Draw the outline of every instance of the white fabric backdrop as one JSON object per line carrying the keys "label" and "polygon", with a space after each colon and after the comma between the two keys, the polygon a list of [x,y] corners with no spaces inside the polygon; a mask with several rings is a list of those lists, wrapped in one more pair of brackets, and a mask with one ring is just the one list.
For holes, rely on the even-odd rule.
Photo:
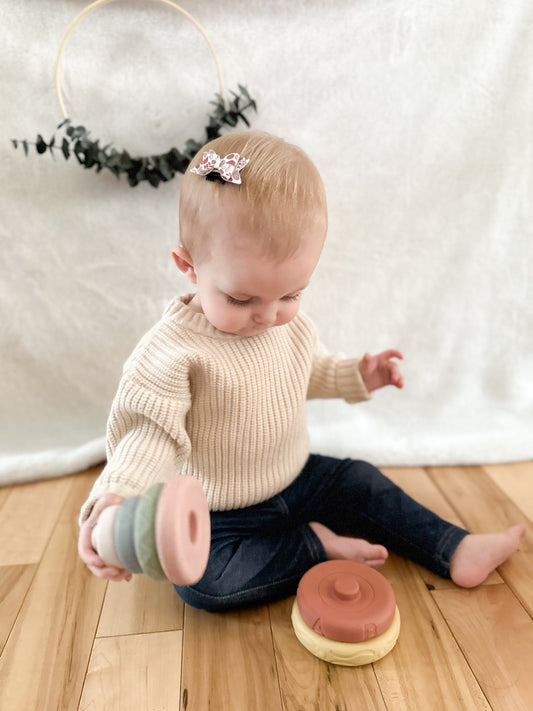
{"label": "white fabric backdrop", "polygon": [[[338,402],[311,402],[308,414],[313,450],[393,465],[455,464],[503,461],[533,457],[532,176],[533,126],[533,4],[528,0],[444,0],[318,0],[314,2],[182,0],[214,41],[223,70],[226,90],[245,83],[260,106],[252,125],[299,143],[319,165],[327,188],[330,212],[329,238],[321,263],[303,303],[330,348],[352,355],[394,347],[404,350],[405,389],[378,392],[370,403],[353,406]],[[132,189],[109,174],[96,175],[60,158],[25,156],[10,147],[9,138],[49,137],[61,118],[53,86],[53,66],[64,30],[86,4],[80,0],[5,0],[0,9],[1,129],[0,156],[1,323],[0,484],[78,471],[103,459],[105,421],[125,357],[175,293],[188,289],[169,257],[176,240],[179,178],[155,190],[147,185]],[[175,11],[153,0],[122,0],[93,12],[74,32],[63,57],[63,92],[70,116],[100,138],[145,155],[198,136],[217,85],[213,62],[200,34]]]}

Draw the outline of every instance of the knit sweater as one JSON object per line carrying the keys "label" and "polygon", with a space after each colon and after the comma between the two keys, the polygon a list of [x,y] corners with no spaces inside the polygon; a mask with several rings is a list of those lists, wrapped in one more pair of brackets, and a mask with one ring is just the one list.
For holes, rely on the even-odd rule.
{"label": "knit sweater", "polygon": [[125,364],[118,390],[113,402],[107,429],[107,463],[81,510],[80,523],[86,519],[96,500],[108,492],[127,497],[141,493],[153,483],[181,475],[192,475],[202,483],[210,510],[227,510],[249,506],[268,499],[286,488],[300,474],[309,454],[309,444],[305,421],[305,401],[310,398],[344,398],[348,403],[369,399],[358,368],[358,359],[346,359],[329,354],[319,343],[313,322],[301,312],[286,325],[271,328],[258,335],[244,338],[219,331],[202,315],[188,307],[192,294],[172,301],[157,324],[143,337]]}

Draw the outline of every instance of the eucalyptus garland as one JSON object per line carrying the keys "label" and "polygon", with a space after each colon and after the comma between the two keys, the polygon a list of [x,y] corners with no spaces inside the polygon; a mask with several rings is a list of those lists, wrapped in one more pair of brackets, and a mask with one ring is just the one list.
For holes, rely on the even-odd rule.
{"label": "eucalyptus garland", "polygon": [[26,156],[29,152],[29,146],[34,146],[38,155],[49,151],[54,158],[57,149],[67,161],[71,155],[75,156],[79,164],[87,169],[94,168],[97,173],[107,168],[118,178],[125,173],[130,186],[134,187],[144,181],[157,188],[160,182],[167,182],[173,179],[177,173],[184,173],[193,157],[205,143],[220,136],[223,128],[227,126],[234,127],[242,120],[248,127],[250,123],[243,113],[250,109],[257,111],[256,103],[244,86],[238,85],[239,93],[231,92],[233,98],[227,102],[218,92],[215,101],[210,102],[215,107],[209,117],[204,140],[188,139],[181,150],[175,147],[162,154],[142,157],[133,157],[125,150],[119,151],[110,144],[101,148],[99,139],[91,139],[89,132],[84,126],[74,126],[68,117],[56,127],[63,130],[63,136],[53,135],[48,144],[39,133],[35,142],[12,138],[14,148],[22,147]]}

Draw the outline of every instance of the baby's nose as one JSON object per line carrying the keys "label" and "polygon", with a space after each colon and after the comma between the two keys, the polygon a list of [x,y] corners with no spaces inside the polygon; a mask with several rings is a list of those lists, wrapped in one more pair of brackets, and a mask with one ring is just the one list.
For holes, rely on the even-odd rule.
{"label": "baby's nose", "polygon": [[277,319],[277,306],[274,302],[274,304],[269,304],[257,309],[254,315],[254,321],[259,324],[264,325],[271,325],[275,323]]}

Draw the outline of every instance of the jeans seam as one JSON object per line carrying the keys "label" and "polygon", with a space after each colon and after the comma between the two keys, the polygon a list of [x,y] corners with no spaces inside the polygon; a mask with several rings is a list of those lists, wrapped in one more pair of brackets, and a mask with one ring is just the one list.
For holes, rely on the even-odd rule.
{"label": "jeans seam", "polygon": [[283,497],[282,494],[277,494],[273,499],[278,507],[285,516],[288,516],[290,513],[290,509],[287,503]]}

